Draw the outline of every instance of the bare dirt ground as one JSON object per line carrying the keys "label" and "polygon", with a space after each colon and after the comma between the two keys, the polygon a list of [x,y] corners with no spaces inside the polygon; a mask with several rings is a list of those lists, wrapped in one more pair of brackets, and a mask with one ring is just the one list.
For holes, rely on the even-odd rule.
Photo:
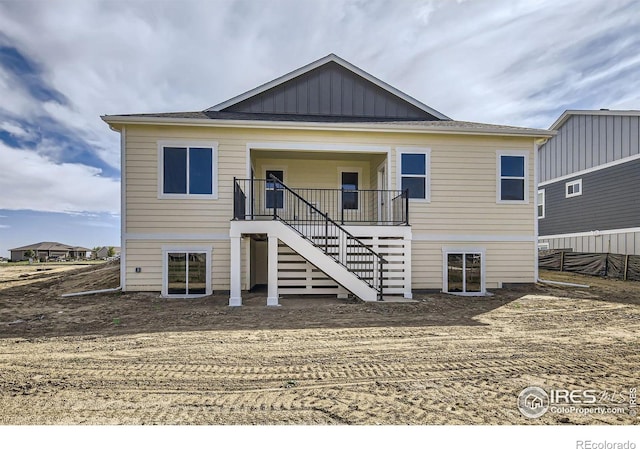
{"label": "bare dirt ground", "polygon": [[246,294],[242,308],[229,308],[224,293],[196,300],[168,300],[151,293],[127,294],[118,293],[62,298],[60,293],[115,287],[118,283],[118,265],[106,264],[0,283],[0,424],[562,424],[640,424],[640,419],[629,414],[589,414],[548,412],[539,419],[525,419],[516,408],[517,395],[527,386],[537,385],[547,389],[590,389],[610,395],[608,401],[628,406],[629,389],[640,386],[640,284],[558,273],[541,273],[542,278],[590,284],[590,290],[542,285],[504,289],[490,297],[474,298],[434,294],[417,295],[418,303],[362,303],[331,298],[283,299],[279,308],[267,308],[264,293]]}

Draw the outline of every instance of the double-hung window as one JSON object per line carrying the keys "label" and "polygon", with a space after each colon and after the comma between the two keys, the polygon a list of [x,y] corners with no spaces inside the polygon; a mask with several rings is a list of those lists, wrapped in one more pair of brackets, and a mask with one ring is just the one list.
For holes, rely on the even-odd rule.
{"label": "double-hung window", "polygon": [[498,174],[497,197],[498,202],[507,203],[524,203],[528,202],[528,183],[527,152],[498,152]]}
{"label": "double-hung window", "polygon": [[174,142],[160,142],[159,147],[159,197],[164,198],[176,198],[180,197],[201,198],[217,198],[217,144],[202,142],[193,144]]}
{"label": "double-hung window", "polygon": [[568,198],[582,195],[582,179],[577,179],[579,180],[574,180],[566,183],[565,186],[566,190],[565,197]]}
{"label": "double-hung window", "polygon": [[415,200],[429,200],[429,163],[430,151],[427,149],[418,149],[398,148],[398,187],[403,191],[408,190],[409,198]]}
{"label": "double-hung window", "polygon": [[546,217],[545,216],[545,189],[540,189],[542,190],[538,190],[537,214],[537,217],[541,219]]}

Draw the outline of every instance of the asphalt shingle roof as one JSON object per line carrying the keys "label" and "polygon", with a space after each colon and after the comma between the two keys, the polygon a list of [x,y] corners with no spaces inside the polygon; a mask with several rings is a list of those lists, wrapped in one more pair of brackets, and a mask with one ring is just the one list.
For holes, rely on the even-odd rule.
{"label": "asphalt shingle roof", "polygon": [[220,121],[229,120],[299,122],[323,123],[358,124],[379,124],[389,128],[398,127],[412,127],[425,129],[434,128],[461,128],[481,131],[486,130],[497,131],[540,132],[545,130],[531,128],[452,120],[410,120],[402,119],[394,120],[369,117],[352,117],[336,116],[252,113],[242,113],[222,111],[188,111],[186,112],[151,113],[117,115],[117,117],[138,118],[177,119],[190,119]]}

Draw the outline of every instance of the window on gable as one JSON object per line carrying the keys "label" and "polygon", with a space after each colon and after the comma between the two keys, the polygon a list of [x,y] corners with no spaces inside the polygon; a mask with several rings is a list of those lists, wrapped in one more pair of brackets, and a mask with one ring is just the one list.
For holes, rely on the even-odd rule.
{"label": "window on gable", "polygon": [[566,192],[565,197],[568,198],[582,195],[582,179],[572,181],[568,182],[565,184],[566,188]]}
{"label": "window on gable", "polygon": [[520,202],[526,201],[526,188],[527,184],[526,167],[526,157],[523,155],[510,155],[504,154],[499,156],[499,201],[509,202],[513,201]]}
{"label": "window on gable", "polygon": [[538,190],[537,213],[537,217],[540,218],[544,218],[545,216],[545,191],[545,189]]}
{"label": "window on gable", "polygon": [[182,146],[162,146],[162,188],[161,193],[165,195],[205,195],[209,197],[215,194],[214,171],[214,147]]}
{"label": "window on gable", "polygon": [[401,188],[403,191],[408,189],[409,199],[427,199],[427,175],[428,153],[402,153],[400,157],[400,162]]}

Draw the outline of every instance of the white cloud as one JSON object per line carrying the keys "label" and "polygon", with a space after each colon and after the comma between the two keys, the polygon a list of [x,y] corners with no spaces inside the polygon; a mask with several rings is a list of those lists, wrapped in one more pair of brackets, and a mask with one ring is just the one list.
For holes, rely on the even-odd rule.
{"label": "white cloud", "polygon": [[26,209],[51,212],[99,212],[118,213],[120,205],[120,182],[116,180],[99,176],[101,170],[86,165],[67,163],[57,164],[50,159],[33,151],[14,149],[0,143],[0,158],[3,162],[0,166],[0,189],[3,193],[0,197],[0,209],[17,210]]}
{"label": "white cloud", "polygon": [[9,122],[0,122],[0,129],[5,131],[14,136],[21,137],[28,137],[29,135],[28,131],[27,131],[17,124]]}
{"label": "white cloud", "polygon": [[[639,109],[637,74],[621,74],[632,65],[639,44],[636,34],[618,38],[614,31],[640,28],[640,11],[632,1],[524,0],[395,2],[354,0],[315,2],[285,1],[263,2],[216,1],[120,2],[82,0],[57,2],[25,1],[0,3],[0,30],[28,56],[41,63],[43,80],[67,98],[69,103],[40,102],[14,87],[0,67],[0,106],[31,122],[46,116],[61,122],[92,147],[93,154],[115,169],[119,169],[119,137],[98,117],[104,114],[200,110],[236,95],[332,52],[455,119],[543,127],[549,126],[563,109],[576,103],[595,108],[619,105]],[[64,154],[42,144],[40,152],[55,161],[64,160]],[[605,51],[589,47],[605,40]],[[612,88],[615,76],[624,76]],[[616,63],[607,59],[613,51]]]}

